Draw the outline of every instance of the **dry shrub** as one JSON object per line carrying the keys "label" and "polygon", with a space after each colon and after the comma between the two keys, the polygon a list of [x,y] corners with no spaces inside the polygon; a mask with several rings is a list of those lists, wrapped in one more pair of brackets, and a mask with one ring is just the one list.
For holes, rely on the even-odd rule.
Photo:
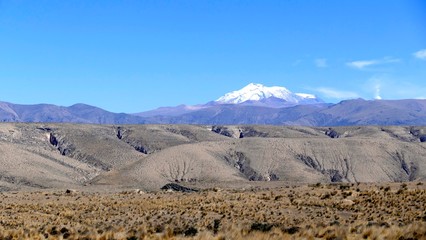
{"label": "dry shrub", "polygon": [[187,239],[313,239],[317,238],[330,239],[426,239],[426,190],[416,183],[406,183],[392,188],[385,185],[378,188],[367,185],[340,185],[302,186],[269,190],[260,189],[239,191],[233,190],[208,190],[195,193],[166,193],[162,192],[142,194],[130,193],[77,193],[72,196],[56,193],[4,193],[0,207],[0,239]]}

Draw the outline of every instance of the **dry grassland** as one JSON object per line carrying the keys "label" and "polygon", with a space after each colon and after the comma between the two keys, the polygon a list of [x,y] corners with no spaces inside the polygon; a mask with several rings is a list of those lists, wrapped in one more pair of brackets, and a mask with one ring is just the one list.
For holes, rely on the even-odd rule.
{"label": "dry grassland", "polygon": [[61,191],[39,192],[14,192],[0,193],[0,239],[182,239],[313,239],[317,238],[332,239],[426,239],[426,191],[424,183],[394,183],[390,184],[318,184],[306,186],[292,186],[270,189],[225,190],[215,189],[203,190],[197,193],[162,192],[146,193],[131,191],[113,193],[65,192]]}

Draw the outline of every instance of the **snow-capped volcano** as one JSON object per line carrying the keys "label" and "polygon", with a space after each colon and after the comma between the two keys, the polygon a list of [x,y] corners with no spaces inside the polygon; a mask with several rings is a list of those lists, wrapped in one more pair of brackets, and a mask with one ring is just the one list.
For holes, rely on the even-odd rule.
{"label": "snow-capped volcano", "polygon": [[322,103],[322,101],[315,96],[311,94],[299,93],[293,93],[284,87],[275,86],[271,87],[267,87],[261,84],[250,83],[250,84],[243,88],[239,90],[228,93],[216,100],[215,103],[220,104],[241,104],[248,103],[258,105],[255,103],[276,103],[281,103],[280,106],[271,106],[274,107],[280,107],[284,104],[288,106],[289,105],[307,104],[318,103]]}
{"label": "snow-capped volcano", "polygon": [[273,108],[281,108],[290,107],[298,105],[315,104],[325,103],[322,100],[311,94],[301,93],[293,93],[286,88],[277,86],[267,87],[261,84],[250,83],[250,84],[239,90],[228,93],[216,100],[208,102],[204,104],[192,105],[181,105],[173,107],[163,107],[145,112],[133,114],[142,117],[171,116],[179,116],[183,114],[189,114],[200,110],[204,110],[212,108],[220,107],[220,105],[238,105],[237,108],[240,106],[249,106]]}

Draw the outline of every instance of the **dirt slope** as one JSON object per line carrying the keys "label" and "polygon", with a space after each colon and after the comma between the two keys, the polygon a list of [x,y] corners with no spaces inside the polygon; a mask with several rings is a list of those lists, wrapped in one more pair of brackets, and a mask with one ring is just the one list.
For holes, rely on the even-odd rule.
{"label": "dirt slope", "polygon": [[94,189],[139,188],[147,190],[159,190],[165,183],[174,182],[195,187],[224,186],[231,188],[252,185],[262,182],[277,186],[286,183],[345,182],[381,182],[422,181],[426,180],[426,156],[425,127],[394,126],[386,127],[375,126],[355,127],[325,127],[321,128],[243,125],[225,126],[181,125],[95,125],[2,123],[0,127],[0,190],[9,190],[51,188],[89,188]]}

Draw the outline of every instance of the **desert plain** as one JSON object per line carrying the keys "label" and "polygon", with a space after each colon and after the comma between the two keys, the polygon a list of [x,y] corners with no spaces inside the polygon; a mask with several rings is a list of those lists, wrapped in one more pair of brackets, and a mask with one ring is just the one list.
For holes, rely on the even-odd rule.
{"label": "desert plain", "polygon": [[[424,140],[426,127],[398,126],[317,127],[237,125],[231,126],[203,125],[112,125],[2,123],[0,130],[0,239],[275,239],[426,239],[426,146]],[[175,188],[163,189],[168,184],[174,184]]]}

